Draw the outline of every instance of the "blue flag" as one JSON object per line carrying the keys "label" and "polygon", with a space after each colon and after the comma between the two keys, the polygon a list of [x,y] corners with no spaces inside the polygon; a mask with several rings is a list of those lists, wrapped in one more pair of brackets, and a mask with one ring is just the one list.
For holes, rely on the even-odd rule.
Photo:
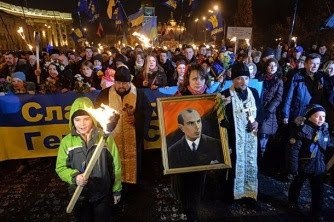
{"label": "blue flag", "polygon": [[188,0],[188,7],[186,15],[186,17],[190,17],[193,11],[197,9],[199,5],[199,4],[198,0]]}
{"label": "blue flag", "polygon": [[321,30],[325,29],[329,29],[334,28],[334,14],[333,14],[325,21],[325,25],[322,29],[321,27]]}
{"label": "blue flag", "polygon": [[123,25],[125,24],[126,17],[124,13],[123,8],[120,1],[119,0],[116,4],[112,17],[113,20],[115,20],[116,29],[117,31],[121,31],[123,29]]}
{"label": "blue flag", "polygon": [[78,7],[77,10],[80,12],[87,12],[88,8],[87,0],[78,0],[78,5],[77,3]]}
{"label": "blue flag", "polygon": [[95,21],[99,18],[99,7],[98,0],[90,0],[90,1],[88,5],[87,14],[89,18],[89,22],[91,23]]}
{"label": "blue flag", "polygon": [[168,0],[163,3],[161,4],[168,7],[173,10],[175,10],[177,8],[178,0]]}
{"label": "blue flag", "polygon": [[213,36],[224,31],[224,24],[221,13],[217,11],[214,14],[209,17],[206,23],[206,28],[211,32],[211,36]]}

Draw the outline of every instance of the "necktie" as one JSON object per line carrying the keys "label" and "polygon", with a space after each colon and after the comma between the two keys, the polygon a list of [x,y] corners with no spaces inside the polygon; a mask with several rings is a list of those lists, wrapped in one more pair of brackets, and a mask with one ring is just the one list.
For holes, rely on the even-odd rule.
{"label": "necktie", "polygon": [[192,151],[195,152],[196,150],[196,143],[194,141],[192,144]]}

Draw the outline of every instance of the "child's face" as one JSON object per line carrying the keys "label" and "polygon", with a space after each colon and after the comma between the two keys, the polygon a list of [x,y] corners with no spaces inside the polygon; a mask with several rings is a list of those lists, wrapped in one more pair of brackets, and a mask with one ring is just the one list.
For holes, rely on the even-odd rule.
{"label": "child's face", "polygon": [[318,126],[322,126],[325,121],[326,113],[322,111],[319,111],[313,114],[313,115],[309,117],[309,120],[314,124]]}
{"label": "child's face", "polygon": [[91,130],[93,126],[93,122],[92,118],[88,115],[84,115],[80,116],[76,116],[73,120],[74,125],[76,129],[80,134],[84,134],[84,135],[88,134]]}
{"label": "child's face", "polygon": [[83,66],[82,68],[82,72],[84,76],[89,77],[92,75],[93,70],[91,69],[87,66]]}
{"label": "child's face", "polygon": [[103,64],[98,60],[94,60],[94,66],[101,66]]}
{"label": "child's face", "polygon": [[12,78],[12,84],[15,90],[16,88],[17,90],[23,88],[24,87],[24,83],[21,79],[17,78]]}

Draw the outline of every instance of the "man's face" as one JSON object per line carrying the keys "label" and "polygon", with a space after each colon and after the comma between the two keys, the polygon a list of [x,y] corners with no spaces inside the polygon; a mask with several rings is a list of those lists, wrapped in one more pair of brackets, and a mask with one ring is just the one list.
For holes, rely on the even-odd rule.
{"label": "man's face", "polygon": [[54,61],[59,59],[59,54],[53,54],[50,56],[51,60],[55,60]]}
{"label": "man's face", "polygon": [[60,55],[58,59],[59,61],[59,62],[65,66],[69,65],[68,64],[68,60],[66,56],[65,55],[61,55],[61,57]]}
{"label": "man's face", "polygon": [[257,56],[253,58],[253,62],[255,63],[259,63],[260,61],[260,56]]}
{"label": "man's face", "polygon": [[327,50],[326,46],[322,46],[320,47],[319,48],[319,54],[324,55],[325,54]]}
{"label": "man's face", "polygon": [[304,61],[302,60],[298,60],[297,63],[297,67],[298,69],[302,69],[305,68]]}
{"label": "man's face", "polygon": [[326,115],[326,113],[322,111],[319,111],[315,113],[310,117],[309,116],[309,120],[313,123],[318,126],[322,126],[325,121]]}
{"label": "man's face", "polygon": [[29,63],[32,67],[33,66],[36,64],[36,59],[32,58],[29,59]]}
{"label": "man's face", "polygon": [[206,50],[207,52],[206,47],[201,47],[199,51],[199,54],[203,56],[206,56]]}
{"label": "man's face", "polygon": [[73,122],[75,127],[77,131],[81,134],[88,135],[91,130],[93,126],[93,122],[92,118],[88,115],[81,115],[83,116],[78,116],[73,119]]}
{"label": "man's face", "polygon": [[240,89],[245,90],[247,88],[249,81],[249,77],[247,76],[240,76],[236,78],[235,78],[232,80],[233,82],[234,87]]}
{"label": "man's face", "polygon": [[89,48],[85,49],[85,54],[87,58],[91,58],[93,55],[93,50]]}
{"label": "man's face", "polygon": [[183,124],[179,124],[179,127],[181,131],[185,133],[186,138],[191,141],[194,141],[201,136],[202,124],[200,115],[195,111],[191,111],[193,112],[189,113],[186,111],[184,111],[182,115],[184,122]]}
{"label": "man's face", "polygon": [[121,95],[128,91],[129,90],[131,85],[130,86],[130,82],[125,82],[115,81],[115,82],[114,86],[117,93]]}
{"label": "man's face", "polygon": [[16,64],[18,59],[16,58],[11,54],[7,55],[5,55],[5,61],[8,66],[11,66]]}
{"label": "man's face", "polygon": [[167,54],[165,53],[160,53],[160,61],[162,64],[166,63],[167,59]]}
{"label": "man's face", "polygon": [[299,59],[301,55],[301,52],[294,52],[293,55],[295,59]]}
{"label": "man's face", "polygon": [[192,59],[194,54],[194,50],[191,48],[187,48],[184,50],[184,54],[187,60],[191,60]]}
{"label": "man's face", "polygon": [[318,58],[314,58],[316,59],[311,59],[306,62],[305,65],[306,70],[311,73],[316,73],[318,71],[320,64],[320,59]]}

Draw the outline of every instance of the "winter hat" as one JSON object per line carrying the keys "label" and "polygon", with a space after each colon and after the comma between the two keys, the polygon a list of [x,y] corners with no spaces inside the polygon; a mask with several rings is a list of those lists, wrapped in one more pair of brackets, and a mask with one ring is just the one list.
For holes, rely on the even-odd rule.
{"label": "winter hat", "polygon": [[307,119],[313,115],[315,113],[319,111],[322,111],[326,113],[326,110],[320,105],[316,104],[312,104],[308,106],[305,112],[305,118]]}
{"label": "winter hat", "polygon": [[275,54],[274,50],[271,48],[266,48],[264,52],[262,54],[263,59],[264,57],[271,56]]}
{"label": "winter hat", "polygon": [[130,82],[131,80],[131,75],[129,69],[124,66],[119,66],[121,67],[117,68],[114,78],[115,78],[115,81],[124,82]]}
{"label": "winter hat", "polygon": [[302,46],[297,46],[294,48],[294,52],[301,52],[302,54],[303,50]]}
{"label": "winter hat", "polygon": [[61,55],[60,54],[60,50],[55,48],[53,49],[51,49],[48,51],[50,55],[55,54]]}
{"label": "winter hat", "polygon": [[102,63],[103,62],[102,55],[100,54],[98,54],[94,56],[93,61],[94,62],[96,60],[100,61]]}
{"label": "winter hat", "polygon": [[231,78],[232,80],[240,76],[246,76],[250,77],[250,75],[249,68],[244,64],[239,62],[233,65],[231,71],[232,73]]}
{"label": "winter hat", "polygon": [[24,83],[26,81],[26,77],[24,73],[22,72],[16,72],[11,75],[12,80],[13,78],[17,78],[23,81]]}
{"label": "winter hat", "polygon": [[73,125],[74,125],[74,121],[73,123],[75,117],[80,116],[89,115],[90,117],[90,115],[87,111],[80,109],[76,111],[72,114],[71,119]]}

